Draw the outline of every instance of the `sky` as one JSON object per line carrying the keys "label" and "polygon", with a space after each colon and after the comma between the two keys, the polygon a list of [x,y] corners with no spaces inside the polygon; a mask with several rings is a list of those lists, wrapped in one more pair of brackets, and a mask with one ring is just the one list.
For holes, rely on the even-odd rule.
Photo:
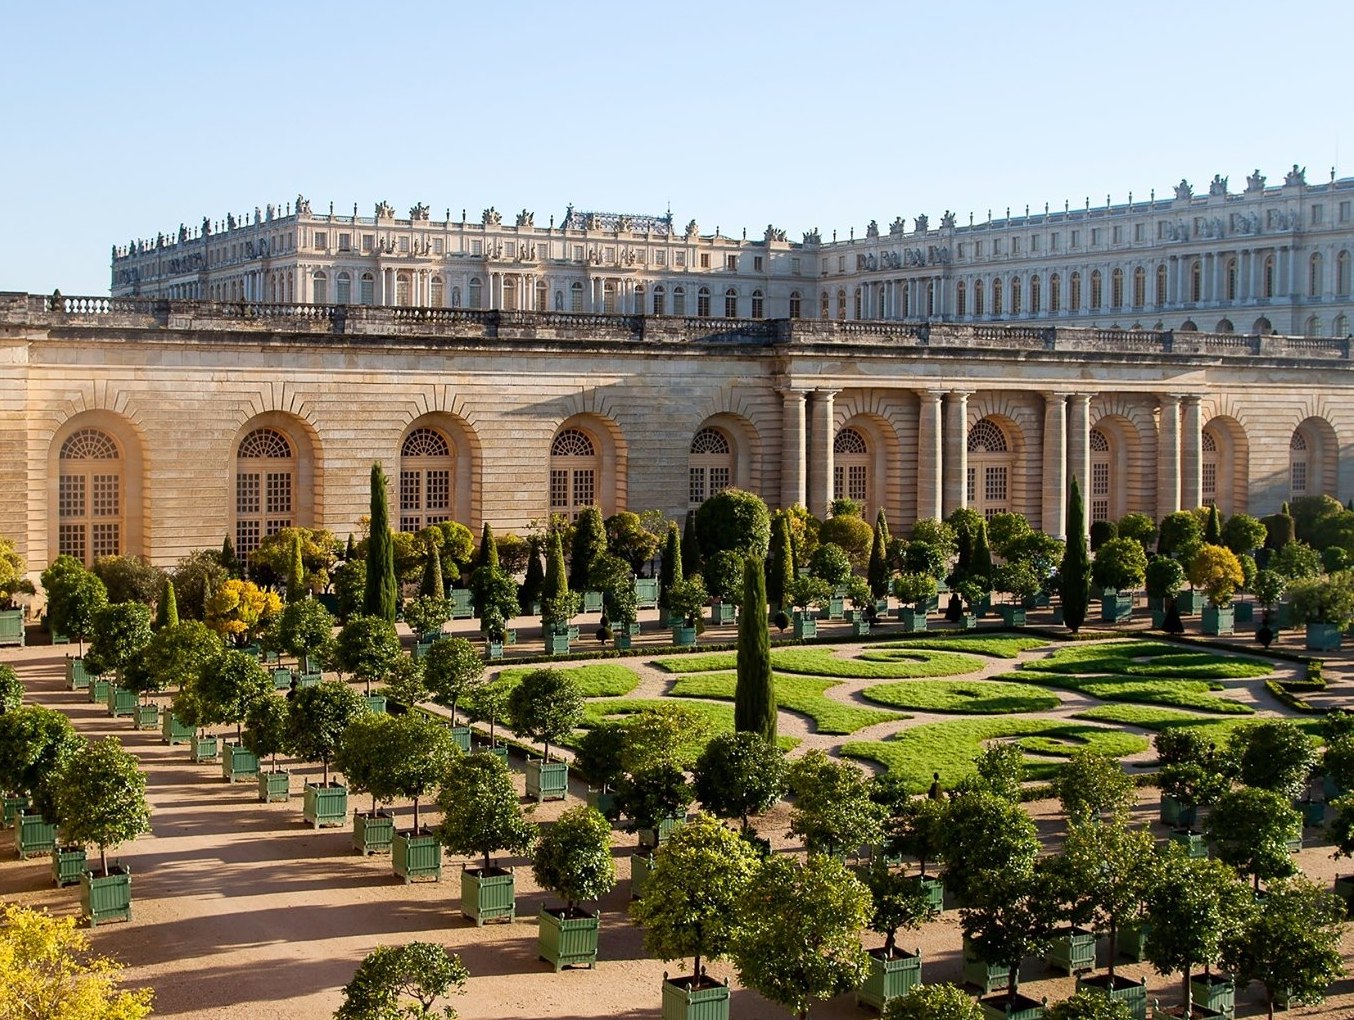
{"label": "sky", "polygon": [[1201,191],[1217,172],[1238,192],[1256,167],[1277,184],[1293,163],[1306,166],[1310,182],[1354,175],[1348,51],[1354,8],[1347,0],[1277,3],[925,2],[558,2],[210,3],[0,1],[0,196],[0,291],[107,294],[111,246],[306,196],[314,209],[368,214],[382,200],[400,212],[427,202],[435,219],[494,206],[507,217],[525,207],[542,226],[567,208],[694,218],[704,233],[757,237],[772,223],[795,240],[808,229],[863,234],[866,224],[955,210],[961,223],[1011,212],[1163,195],[1183,177]]}

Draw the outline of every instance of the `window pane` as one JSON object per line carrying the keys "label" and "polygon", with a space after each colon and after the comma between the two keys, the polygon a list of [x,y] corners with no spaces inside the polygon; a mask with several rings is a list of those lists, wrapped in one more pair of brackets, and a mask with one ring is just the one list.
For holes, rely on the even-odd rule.
{"label": "window pane", "polygon": [[260,474],[237,474],[237,514],[257,514],[260,510]]}
{"label": "window pane", "polygon": [[93,523],[90,528],[91,552],[94,558],[105,556],[114,556],[120,554],[120,525],[116,523]]}
{"label": "window pane", "polygon": [[292,477],[290,472],[273,473],[269,472],[267,476],[266,512],[270,515],[277,514],[290,514],[292,507]]}
{"label": "window pane", "polygon": [[400,471],[400,511],[421,510],[420,502],[421,490],[421,473],[414,471]]}
{"label": "window pane", "polygon": [[726,467],[711,467],[709,470],[709,489],[711,496],[730,487],[730,470]]}
{"label": "window pane", "polygon": [[985,474],[985,502],[990,503],[1004,503],[1007,497],[1007,468],[1003,466],[993,466],[987,468]]}
{"label": "window pane", "polygon": [[236,552],[242,556],[247,556],[257,549],[260,543],[260,525],[258,520],[242,520],[237,522],[236,531]]}
{"label": "window pane", "polygon": [[573,506],[580,509],[592,505],[595,501],[595,475],[593,470],[589,469],[573,471]]}
{"label": "window pane", "polygon": [[60,524],[58,530],[58,553],[65,555],[69,555],[84,562],[86,557],[85,534],[85,526],[81,524]]}
{"label": "window pane", "polygon": [[425,508],[431,510],[445,510],[450,508],[450,470],[429,470],[426,474],[426,499]]}
{"label": "window pane", "polygon": [[568,486],[569,472],[565,470],[550,470],[550,505],[552,509],[562,509],[568,507]]}
{"label": "window pane", "polygon": [[[59,517],[85,517],[85,478],[82,474],[77,476],[61,476],[59,480],[59,488],[58,511]],[[83,537],[80,544],[83,546]]]}
{"label": "window pane", "polygon": [[693,467],[689,469],[689,503],[698,504],[705,500],[705,468]]}
{"label": "window pane", "polygon": [[120,512],[119,487],[119,475],[94,475],[91,480],[92,498],[92,516],[105,517],[110,516],[117,517]]}

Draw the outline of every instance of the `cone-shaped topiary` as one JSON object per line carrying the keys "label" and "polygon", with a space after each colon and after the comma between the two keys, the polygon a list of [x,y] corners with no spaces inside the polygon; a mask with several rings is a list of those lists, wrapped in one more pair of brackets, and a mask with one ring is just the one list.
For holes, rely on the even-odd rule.
{"label": "cone-shaped topiary", "polygon": [[367,568],[363,600],[363,614],[383,618],[393,624],[396,618],[398,603],[398,589],[394,561],[394,540],[390,529],[386,478],[380,464],[373,463],[370,476],[370,534],[367,545],[366,564]]}
{"label": "cone-shaped topiary", "polygon": [[773,744],[777,734],[777,713],[772,678],[763,560],[751,556],[744,563],[743,590],[743,609],[738,626],[737,677],[734,700],[735,730],[757,733]]}
{"label": "cone-shaped topiary", "polygon": [[1065,625],[1075,634],[1084,622],[1089,602],[1091,566],[1085,531],[1084,505],[1078,481],[1074,475],[1071,480],[1068,505],[1065,549],[1059,572],[1060,596]]}

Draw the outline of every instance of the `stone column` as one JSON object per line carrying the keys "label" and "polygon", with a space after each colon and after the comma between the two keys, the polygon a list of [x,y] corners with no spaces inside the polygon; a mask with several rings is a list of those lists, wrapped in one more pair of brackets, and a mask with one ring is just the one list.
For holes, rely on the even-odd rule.
{"label": "stone column", "polygon": [[946,517],[955,509],[967,506],[967,399],[973,391],[954,390],[948,393],[945,404],[945,420],[943,466],[943,512]]}
{"label": "stone column", "polygon": [[783,509],[795,505],[806,505],[806,391],[787,389],[779,390],[783,403],[782,442],[781,460],[782,468],[780,502]]}
{"label": "stone column", "polygon": [[1083,523],[1089,527],[1089,506],[1090,492],[1089,405],[1091,393],[1071,393],[1069,401],[1067,416],[1068,420],[1066,441],[1069,482],[1071,477],[1075,477],[1081,492],[1086,510]]}
{"label": "stone column", "polygon": [[826,518],[834,495],[833,489],[834,475],[833,450],[834,445],[833,410],[835,390],[817,389],[813,391],[813,399],[811,409],[808,507],[813,514],[820,518]]}
{"label": "stone column", "polygon": [[1180,394],[1164,394],[1159,397],[1159,414],[1157,444],[1157,520],[1181,508],[1180,420]]}
{"label": "stone column", "polygon": [[1066,393],[1052,392],[1044,394],[1045,406],[1043,434],[1042,469],[1042,531],[1059,539],[1065,537],[1065,530],[1068,484],[1066,475],[1067,467]]}
{"label": "stone column", "polygon": [[943,472],[942,391],[919,391],[920,407],[918,430],[918,452],[917,456],[918,472],[916,492],[917,503],[916,514],[918,520],[943,517]]}
{"label": "stone column", "polygon": [[1180,501],[1182,509],[1194,509],[1202,504],[1202,430],[1200,397],[1196,395],[1187,395],[1182,398],[1181,443],[1180,467],[1181,479]]}

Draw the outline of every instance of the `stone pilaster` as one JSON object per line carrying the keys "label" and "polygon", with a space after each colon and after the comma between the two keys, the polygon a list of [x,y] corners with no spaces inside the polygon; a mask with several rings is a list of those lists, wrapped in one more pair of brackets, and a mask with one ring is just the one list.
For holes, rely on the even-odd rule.
{"label": "stone pilaster", "polygon": [[1042,528],[1047,534],[1060,538],[1065,536],[1068,483],[1067,476],[1067,435],[1066,412],[1067,394],[1060,392],[1044,393],[1045,406],[1043,434],[1042,469]]}
{"label": "stone pilaster", "polygon": [[819,518],[826,518],[833,498],[834,466],[833,454],[835,434],[833,426],[833,410],[835,390],[815,389],[811,405],[810,448],[808,478],[808,505],[811,512]]}
{"label": "stone pilaster", "polygon": [[948,392],[945,402],[945,418],[943,472],[943,513],[947,516],[956,509],[967,506],[967,400],[973,391],[956,390]]}
{"label": "stone pilaster", "polygon": [[916,513],[917,519],[941,518],[943,514],[943,466],[942,391],[927,391],[919,392],[920,403],[918,431],[918,473],[916,493],[917,502]]}
{"label": "stone pilaster", "polygon": [[1068,466],[1068,474],[1077,480],[1086,509],[1084,524],[1089,529],[1089,503],[1090,493],[1089,404],[1092,394],[1082,393],[1072,393],[1069,398],[1067,416],[1068,420],[1066,441]]}
{"label": "stone pilaster", "polygon": [[782,398],[782,405],[781,494],[780,501],[783,508],[798,505],[806,505],[806,391],[786,388],[779,390]]}
{"label": "stone pilaster", "polygon": [[1180,441],[1180,468],[1181,482],[1180,495],[1181,509],[1192,509],[1202,504],[1202,429],[1200,397],[1196,395],[1187,395],[1182,398],[1181,432]]}
{"label": "stone pilaster", "polygon": [[1159,411],[1157,446],[1157,520],[1181,508],[1180,413],[1181,396],[1177,394],[1164,394],[1158,397]]}

